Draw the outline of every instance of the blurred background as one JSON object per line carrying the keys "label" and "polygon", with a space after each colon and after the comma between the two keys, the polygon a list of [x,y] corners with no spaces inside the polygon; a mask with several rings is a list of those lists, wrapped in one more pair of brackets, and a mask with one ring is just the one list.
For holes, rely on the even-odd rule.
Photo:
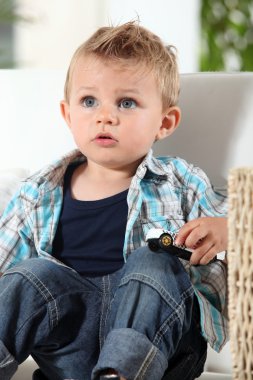
{"label": "blurred background", "polygon": [[73,53],[80,44],[100,26],[111,24],[118,24],[131,20],[139,18],[141,24],[159,35],[166,43],[176,45],[178,52],[180,73],[185,73],[201,71],[253,71],[253,0],[157,0],[153,1],[141,0],[7,0],[0,0],[0,68],[33,68],[66,69]]}

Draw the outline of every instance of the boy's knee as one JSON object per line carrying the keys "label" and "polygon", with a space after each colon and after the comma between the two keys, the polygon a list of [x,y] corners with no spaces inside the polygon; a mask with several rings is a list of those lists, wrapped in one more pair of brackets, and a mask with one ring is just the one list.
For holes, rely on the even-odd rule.
{"label": "boy's knee", "polygon": [[25,260],[21,263],[13,267],[8,270],[3,274],[2,279],[6,287],[6,285],[18,288],[23,288],[27,290],[27,287],[31,287],[37,290],[45,288],[52,288],[57,278],[65,277],[60,274],[61,270],[59,265],[50,261],[46,259],[36,258]]}
{"label": "boy's knee", "polygon": [[55,322],[55,317],[56,311],[55,300],[60,293],[61,295],[61,287],[57,279],[58,275],[55,274],[53,268],[57,268],[57,264],[52,263],[48,260],[35,258],[26,260],[19,264],[7,270],[1,278],[0,304],[8,304],[8,309],[10,313],[17,309],[19,314],[22,315],[23,319],[25,320],[30,318],[31,313],[35,313],[37,315],[38,310],[40,310],[39,316],[47,312],[48,305],[50,305],[50,317],[54,326]]}
{"label": "boy's knee", "polygon": [[57,271],[57,264],[54,263],[49,260],[40,258],[33,258],[31,259],[27,259],[6,271],[3,276],[10,276],[18,274],[22,275],[25,277],[29,277],[29,274],[33,275],[37,277],[42,280],[46,277],[50,276]]}
{"label": "boy's knee", "polygon": [[157,252],[152,251],[147,247],[141,247],[131,253],[126,263],[126,271],[133,271],[141,273],[145,273],[154,275],[157,271],[157,274],[162,275],[162,273],[166,273],[167,275],[186,274],[185,270],[183,266],[178,258],[172,255],[167,252],[161,250]]}
{"label": "boy's knee", "polygon": [[140,280],[142,283],[142,278],[145,283],[155,283],[167,289],[176,289],[180,293],[187,291],[188,292],[192,287],[189,276],[178,258],[166,252],[161,251],[155,252],[151,251],[148,247],[141,247],[131,254],[128,259],[123,270],[122,278],[123,282],[127,279]]}

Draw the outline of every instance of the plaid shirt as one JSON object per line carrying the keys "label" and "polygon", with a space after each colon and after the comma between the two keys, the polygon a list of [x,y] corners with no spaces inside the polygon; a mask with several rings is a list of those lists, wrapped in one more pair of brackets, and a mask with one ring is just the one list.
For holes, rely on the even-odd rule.
{"label": "plaid shirt", "polygon": [[[203,216],[225,216],[227,207],[225,197],[215,192],[205,174],[199,169],[179,158],[173,157],[166,157],[154,158],[151,150],[138,168],[129,188],[128,197],[128,216],[123,253],[125,260],[134,249],[146,245],[145,237],[150,228],[163,228],[176,233],[185,222]],[[0,273],[4,271],[23,260],[33,257],[43,257],[51,260],[57,261],[52,255],[52,245],[60,215],[63,198],[63,184],[65,171],[70,163],[86,160],[78,150],[71,152],[55,163],[25,180],[20,188],[7,207],[0,221]],[[202,334],[213,348],[219,352],[228,339],[226,311],[227,292],[226,279],[227,273],[225,264],[219,261],[205,266],[189,266],[188,262],[181,260],[191,279],[200,307]]]}

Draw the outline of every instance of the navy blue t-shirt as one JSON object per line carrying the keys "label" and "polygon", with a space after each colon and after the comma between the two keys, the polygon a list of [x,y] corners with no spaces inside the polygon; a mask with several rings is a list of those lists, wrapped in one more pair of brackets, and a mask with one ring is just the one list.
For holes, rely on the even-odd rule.
{"label": "navy blue t-shirt", "polygon": [[127,201],[127,190],[107,198],[95,201],[81,201],[72,198],[70,185],[72,175],[77,166],[72,164],[67,170],[64,179],[64,187],[63,204],[57,229],[53,244],[53,256],[74,269],[83,276],[100,276],[114,272],[122,267],[123,263],[123,249],[128,210]]}

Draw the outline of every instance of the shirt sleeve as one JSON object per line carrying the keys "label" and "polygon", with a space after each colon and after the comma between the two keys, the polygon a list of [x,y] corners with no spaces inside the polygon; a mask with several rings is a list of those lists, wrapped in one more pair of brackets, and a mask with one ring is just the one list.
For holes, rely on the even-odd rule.
{"label": "shirt sleeve", "polygon": [[[190,266],[190,276],[196,295],[198,299],[201,313],[201,327],[202,333],[214,350],[219,352],[228,340],[227,300],[227,270],[226,265],[218,261],[212,264],[201,266]],[[200,217],[227,217],[227,197],[215,191],[209,179],[203,171],[197,167],[193,167],[187,183],[185,197],[186,195],[186,210],[187,220],[191,220]]]}
{"label": "shirt sleeve", "polygon": [[29,224],[29,213],[24,200],[24,194],[25,192],[22,186],[19,191],[15,194],[7,206],[0,220],[0,272],[3,273],[9,268],[25,259],[33,256],[35,252],[35,248],[33,242],[33,238]]}
{"label": "shirt sleeve", "polygon": [[188,179],[186,189],[186,195],[185,193],[186,200],[185,204],[187,219],[188,221],[194,219],[205,216],[210,217],[227,217],[227,197],[214,190],[214,189],[209,179],[205,173],[200,169],[194,166]]}

